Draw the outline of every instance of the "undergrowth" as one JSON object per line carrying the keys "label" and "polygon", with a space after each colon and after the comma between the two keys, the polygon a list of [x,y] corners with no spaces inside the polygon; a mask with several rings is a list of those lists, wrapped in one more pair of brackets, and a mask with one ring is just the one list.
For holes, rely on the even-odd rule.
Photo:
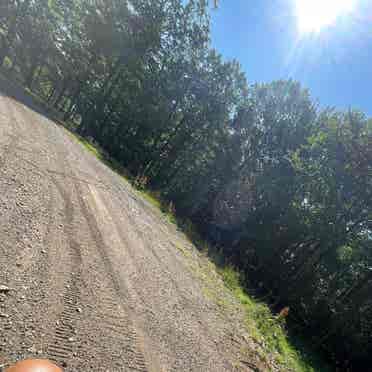
{"label": "undergrowth", "polygon": [[[272,355],[277,363],[283,371],[307,372],[331,372],[332,369],[318,351],[313,349],[307,340],[299,335],[288,331],[286,324],[286,309],[280,314],[274,314],[268,305],[264,302],[257,299],[247,288],[246,280],[242,280],[239,271],[234,268],[226,262],[221,252],[209,245],[200,235],[190,221],[182,223],[182,229],[193,244],[209,258],[209,268],[204,269],[202,276],[204,280],[214,287],[216,285],[213,272],[217,271],[222,279],[225,286],[231,292],[233,296],[240,304],[244,312],[245,327],[250,335],[263,349],[266,355]],[[206,294],[211,297],[222,307],[227,311],[231,311],[231,306],[226,299],[218,298],[220,292],[211,290],[211,286],[206,289]]]}
{"label": "undergrowth", "polygon": [[[219,273],[225,286],[240,304],[244,311],[245,326],[252,339],[261,346],[265,354],[272,355],[282,371],[317,372],[327,372],[332,370],[325,363],[303,340],[288,335],[285,324],[285,318],[274,314],[266,304],[257,300],[243,288],[238,271],[228,265],[214,264],[211,260],[206,268],[193,267],[194,270],[198,270],[198,276],[207,284],[204,289],[206,295],[213,298],[220,307],[228,311],[232,305],[224,298],[220,298],[221,291],[212,289],[216,284],[215,272]],[[70,135],[77,139],[86,149],[120,175],[126,182],[130,182],[135,188],[136,192],[146,200],[154,207],[161,210],[170,222],[175,223],[183,231],[190,241],[198,247],[199,251],[207,252],[213,251],[213,262],[219,262],[218,254],[201,238],[190,221],[181,220],[176,217],[172,205],[162,200],[159,193],[148,191],[136,184],[136,180],[115,160],[107,156],[101,148],[76,134],[68,131]],[[187,250],[177,244],[176,246],[187,258],[191,258]],[[263,360],[266,355],[262,355]]]}
{"label": "undergrowth", "polygon": [[309,346],[305,345],[299,336],[291,336],[287,334],[285,323],[285,316],[280,314],[274,315],[268,306],[264,303],[257,300],[246,292],[240,280],[239,273],[230,266],[226,266],[218,269],[225,284],[233,293],[243,307],[245,314],[245,322],[250,334],[267,352],[274,355],[277,363],[285,370],[307,372],[331,371],[330,367],[323,361],[315,351],[311,350]]}
{"label": "undergrowth", "polygon": [[[174,212],[173,206],[162,199],[159,193],[146,190],[143,186],[137,184],[136,180],[115,160],[107,156],[101,148],[76,134],[69,131],[86,149],[120,175],[126,182],[130,182],[135,188],[136,192],[154,207],[161,210],[170,222],[175,223],[185,234],[188,239],[203,252],[212,252],[212,258],[207,267],[202,269],[194,267],[193,269],[198,271],[198,276],[208,285],[203,289],[206,295],[213,298],[220,307],[228,310],[232,305],[224,298],[220,298],[221,292],[212,289],[216,284],[215,272],[219,273],[225,286],[240,304],[244,311],[245,325],[251,337],[260,345],[266,354],[272,355],[282,371],[315,372],[327,372],[331,371],[330,367],[322,360],[316,352],[312,350],[306,342],[297,336],[291,336],[286,332],[285,317],[273,314],[268,305],[257,300],[245,290],[237,270],[228,265],[221,264],[222,261],[216,251],[210,248],[205,240],[201,238],[190,221],[177,218]],[[191,258],[187,250],[177,244],[176,246],[186,257]]]}
{"label": "undergrowth", "polygon": [[69,126],[64,126],[70,136],[75,139],[87,149],[91,153],[105,164],[112,170],[120,176],[125,182],[130,184],[135,187],[135,191],[154,207],[161,210],[162,212],[166,214],[168,218],[171,222],[175,222],[173,215],[169,211],[169,205],[163,201],[158,193],[146,190],[142,187],[137,185],[136,180],[121,164],[114,159],[107,155],[104,150],[99,147],[100,146],[89,141],[75,132],[68,129]]}

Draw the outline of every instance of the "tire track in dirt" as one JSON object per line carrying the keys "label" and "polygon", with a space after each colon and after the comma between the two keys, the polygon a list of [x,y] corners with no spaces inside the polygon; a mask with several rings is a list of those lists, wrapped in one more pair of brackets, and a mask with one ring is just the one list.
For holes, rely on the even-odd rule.
{"label": "tire track in dirt", "polygon": [[[10,323],[20,325],[20,342],[13,346],[10,355],[17,355],[21,357],[40,357],[44,350],[45,335],[54,327],[55,321],[54,315],[57,303],[55,293],[58,286],[53,274],[53,270],[58,259],[55,255],[58,248],[51,243],[50,235],[57,231],[56,221],[59,210],[55,200],[56,192],[48,174],[43,170],[50,161],[50,156],[41,159],[38,145],[32,152],[33,145],[38,143],[34,134],[26,140],[22,135],[31,121],[25,110],[20,112],[15,109],[19,106],[11,102],[6,106],[12,119],[9,123],[10,135],[11,140],[5,149],[5,155],[1,160],[1,166],[6,167],[4,171],[4,181],[1,191],[4,196],[4,208],[8,220],[2,223],[13,226],[12,230],[3,230],[17,233],[17,240],[14,244],[14,250],[7,249],[8,256],[5,270],[15,289],[17,296],[10,296],[6,304],[10,308],[14,309]],[[6,336],[11,340],[14,336],[14,326],[10,326]],[[15,223],[14,219],[21,219],[25,222],[21,230],[16,230],[21,225]],[[38,200],[37,208],[29,200]],[[24,148],[19,145],[20,141],[25,142]],[[28,159],[22,157],[20,152],[24,152]],[[38,197],[34,190],[39,190]],[[37,221],[45,223],[37,224]]]}
{"label": "tire track in dirt", "polygon": [[[82,216],[80,232],[80,236],[84,251],[84,279],[87,275],[87,284],[90,294],[90,298],[86,298],[86,307],[94,304],[93,319],[88,320],[97,334],[94,341],[87,334],[85,338],[93,342],[88,351],[93,361],[101,365],[95,365],[94,370],[105,371],[139,371],[144,372],[148,370],[141,341],[131,315],[134,304],[122,282],[118,278],[109,255],[111,248],[107,246],[101,230],[101,225],[98,221],[85,197],[89,191],[90,187],[101,189],[110,188],[104,182],[77,167],[81,160],[81,153],[75,151],[81,149],[68,137],[60,134],[60,138],[67,148],[72,144],[74,145],[68,153],[66,160],[70,165],[69,169],[73,170],[69,179],[77,199],[79,210]],[[94,282],[91,275],[85,270],[91,270],[89,263],[94,264]],[[77,175],[83,175],[90,181],[79,179]],[[114,368],[107,369],[107,365],[114,366]],[[82,233],[86,227],[86,234]]]}
{"label": "tire track in dirt", "polygon": [[[110,196],[116,196],[118,200],[110,204],[111,197],[103,198],[104,203],[109,211],[120,210],[125,215],[123,223],[119,221],[122,216],[118,220],[116,215],[111,218],[107,216],[106,221],[112,220],[110,223],[119,234],[122,242],[124,243],[128,254],[125,259],[131,262],[125,262],[126,267],[141,271],[141,263],[135,262],[135,257],[142,259],[141,255],[137,256],[136,247],[139,243],[146,252],[146,256],[153,262],[157,262],[158,264],[155,270],[158,274],[161,273],[162,280],[167,283],[165,287],[173,287],[176,293],[175,298],[179,298],[177,308],[189,308],[191,312],[196,312],[201,310],[192,306],[189,300],[187,291],[182,287],[182,276],[176,279],[173,275],[166,265],[171,255],[172,261],[173,265],[176,261],[178,267],[181,260],[175,253],[175,247],[166,247],[169,254],[165,254],[164,249],[160,250],[163,254],[159,254],[154,244],[155,243],[170,245],[170,241],[164,241],[164,236],[161,238],[158,232],[154,231],[159,227],[158,222],[154,224],[154,218],[142,213],[140,222],[136,215],[142,211],[138,204],[142,207],[144,203],[132,195],[133,191],[113,182],[109,190]],[[147,313],[147,322],[152,322],[152,319],[156,320],[156,316],[153,312],[141,291],[137,293],[132,283],[128,283],[131,296],[131,300],[128,299],[128,303],[132,302],[134,297],[137,302],[132,304],[138,313]],[[194,333],[188,322],[182,322],[182,337],[179,333],[180,337],[190,340],[190,334],[194,334],[191,338],[197,341],[200,337]],[[203,328],[202,332],[208,340],[209,331],[207,326],[203,322],[198,325],[199,329]],[[170,370],[183,368],[184,367],[175,360],[173,365],[168,365]],[[93,162],[92,169],[94,174],[101,174]],[[221,355],[225,355],[222,344],[216,346],[220,351]],[[129,231],[123,230],[128,223],[129,220]],[[173,349],[174,343],[168,345],[169,349]],[[185,272],[185,266],[182,266],[180,272]],[[105,238],[110,232],[110,228],[106,231]],[[179,349],[179,354],[184,354],[183,350]],[[118,209],[119,204],[125,207]],[[95,209],[95,214],[98,215],[99,211]],[[191,318],[187,316],[189,321],[194,322]],[[109,244],[111,252],[113,244]],[[144,226],[143,218],[147,221]],[[155,339],[160,338],[155,335]],[[103,191],[102,194],[107,195]],[[170,299],[172,303],[174,299]],[[174,325],[169,326],[174,328]],[[93,161],[88,163],[90,165]]]}
{"label": "tire track in dirt", "polygon": [[144,372],[148,370],[136,328],[129,314],[134,305],[127,290],[123,286],[115,274],[115,269],[108,254],[108,247],[107,247],[95,217],[86,203],[81,196],[83,193],[81,186],[75,183],[76,192],[79,197],[79,205],[87,223],[97,252],[104,268],[105,276],[110,279],[97,297],[98,311],[98,315],[102,330],[102,337],[107,340],[111,340],[112,349],[111,352],[111,357],[114,363],[120,371],[140,371]]}
{"label": "tire track in dirt", "polygon": [[[4,199],[15,203],[21,195],[26,208],[13,206],[11,211],[6,212],[6,217],[19,217],[20,222],[12,234],[15,242],[32,242],[30,261],[18,270],[19,280],[27,285],[25,307],[14,309],[7,307],[10,318],[20,315],[9,336],[15,348],[23,341],[28,344],[13,354],[10,346],[6,348],[6,356],[12,360],[21,357],[47,357],[66,367],[66,372],[93,370],[98,372],[187,370],[200,371],[232,370],[228,350],[224,353],[226,339],[208,332],[217,322],[211,316],[188,271],[179,251],[172,246],[172,232],[163,226],[164,219],[151,210],[130,187],[120,187],[116,177],[88,154],[55,124],[22,106],[18,106],[9,99],[7,111],[12,111],[19,120],[18,129],[9,122],[9,128],[28,136],[13,146],[14,159],[8,158],[4,163],[4,181],[1,190],[11,181],[21,192],[10,190],[10,196]],[[34,210],[37,232],[30,231],[34,224],[29,224],[29,212]],[[21,354],[37,340],[35,355]],[[8,253],[7,261],[12,265],[12,243],[5,247]],[[25,235],[17,236],[18,231],[23,232],[22,224],[26,221],[23,216],[28,217]],[[19,303],[20,291],[14,291],[14,304]],[[5,234],[14,230],[9,222],[9,229],[2,229]],[[224,324],[220,320],[218,330],[223,331]],[[29,318],[27,326],[21,323]],[[30,342],[30,333],[35,333]],[[216,349],[214,342],[221,344]],[[28,183],[28,190],[22,186]],[[15,175],[16,183],[11,180]]]}
{"label": "tire track in dirt", "polygon": [[68,269],[68,274],[63,277],[56,278],[59,280],[65,280],[64,291],[62,296],[63,302],[63,309],[58,318],[53,336],[47,347],[47,353],[50,358],[64,367],[66,367],[74,355],[76,349],[75,346],[76,335],[75,331],[77,322],[80,320],[79,307],[78,308],[80,293],[79,282],[81,282],[81,273],[82,259],[79,245],[74,238],[73,227],[74,206],[72,200],[59,181],[55,180],[53,181],[64,202],[64,216],[65,220],[64,229],[64,233],[68,240],[69,252],[68,256],[69,262],[64,265],[65,269]]}
{"label": "tire track in dirt", "polygon": [[[58,249],[50,246],[47,251],[50,257],[45,264],[35,268],[35,276],[39,279],[46,276],[53,277],[49,282],[64,282],[62,299],[63,307],[57,319],[54,333],[47,338],[46,356],[65,367],[78,362],[73,360],[76,353],[75,337],[77,331],[85,332],[79,323],[80,319],[78,303],[80,295],[79,284],[81,284],[81,263],[80,248],[74,236],[73,226],[75,225],[73,219],[74,215],[79,213],[74,206],[69,194],[65,189],[65,185],[73,186],[75,194],[81,194],[80,180],[60,172],[54,176],[48,169],[43,169],[30,160],[18,156],[19,160],[28,165],[29,171],[49,179],[63,200],[64,236],[68,238],[68,247],[70,251],[62,261],[58,262]],[[102,343],[106,343],[106,359],[117,366],[114,372],[131,370],[146,371],[144,358],[138,351],[136,346],[137,336],[127,312],[123,311],[117,300],[118,293],[121,289],[115,279],[111,274],[112,271],[109,260],[103,259],[101,254],[101,260],[104,264],[104,277],[101,278],[103,283],[108,273],[111,277],[111,285],[107,286],[96,300],[98,313],[95,318],[95,322],[100,324],[105,328],[96,341],[103,347]],[[54,221],[52,217],[56,212],[49,213],[50,221],[46,229],[46,235],[43,246],[51,244],[48,240],[48,236],[53,228]],[[47,298],[44,302],[46,306],[55,287],[53,285],[46,289]],[[54,201],[50,198],[48,209],[52,208]],[[84,210],[84,201],[79,197],[80,205]],[[52,273],[56,267],[60,269],[59,273]],[[57,181],[55,176],[60,176],[63,181]],[[61,162],[61,156],[57,156],[57,162]],[[48,316],[42,320],[50,324],[47,320]],[[57,309],[50,309],[53,314]],[[68,179],[76,182],[71,184]],[[98,344],[95,350],[99,352]],[[29,273],[25,273],[25,280]]]}
{"label": "tire track in dirt", "polygon": [[[29,160],[19,157],[20,160],[29,166],[29,171],[49,179],[49,198],[47,206],[48,221],[42,241],[43,252],[37,251],[30,265],[22,265],[21,272],[21,282],[28,283],[31,277],[33,281],[33,292],[38,292],[42,299],[34,310],[37,314],[39,327],[50,334],[44,338],[46,356],[63,366],[67,366],[67,361],[70,361],[74,352],[75,330],[75,325],[79,317],[78,309],[79,289],[78,285],[81,275],[81,259],[79,247],[73,236],[72,228],[73,224],[74,207],[71,199],[60,182],[48,173]],[[56,226],[56,216],[59,210],[55,206],[56,201],[51,190],[55,190],[62,200],[63,204],[63,233],[67,240],[67,253],[63,243],[58,236],[58,230]],[[60,308],[59,302],[62,302],[62,309],[56,317],[54,313]],[[62,288],[62,295],[59,300],[55,292],[60,293]],[[50,329],[54,330],[52,335]]]}
{"label": "tire track in dirt", "polygon": [[[29,283],[31,278],[33,296],[41,299],[34,307],[34,316],[39,326],[38,333],[42,342],[36,340],[35,344],[39,344],[37,349],[45,352],[45,356],[66,367],[74,357],[76,347],[75,340],[76,324],[79,320],[79,283],[81,279],[81,259],[79,247],[73,236],[73,225],[74,207],[71,199],[60,181],[56,180],[48,171],[40,167],[32,161],[16,155],[21,162],[28,165],[28,171],[48,180],[48,197],[47,210],[48,220],[42,242],[42,253],[39,249],[33,257],[28,257],[29,265],[22,264],[20,275],[21,283]],[[62,199],[63,208],[62,213],[64,221],[59,227],[63,226],[63,233],[67,241],[67,249],[60,235],[62,231],[58,231],[57,223],[59,212],[54,195]],[[57,163],[61,161],[61,154],[57,154]],[[66,178],[62,183],[66,184]],[[57,295],[62,292],[62,296]]]}
{"label": "tire track in dirt", "polygon": [[[138,208],[136,204],[136,199],[132,197],[126,199],[122,193],[118,192],[103,199],[108,208],[114,210],[113,205],[121,205],[120,214],[112,218],[123,241],[125,241],[131,256],[134,262],[138,249],[138,244],[143,245],[146,255],[151,258],[151,262],[157,263],[157,270],[161,270],[163,279],[177,294],[179,307],[188,308],[190,312],[196,313],[201,310],[190,301],[190,295],[187,288],[182,285],[182,278],[177,279],[173,274],[178,271],[185,273],[185,269],[176,253],[178,249],[174,246],[164,230],[167,226],[159,226],[154,219],[149,215],[143,216],[140,222],[136,212]],[[198,324],[199,332],[197,336],[187,318],[182,321],[184,335],[181,337],[185,340],[190,337],[195,339],[214,340],[216,337],[211,331],[204,321]],[[123,218],[129,222],[129,225],[137,245],[137,250],[128,236],[128,232],[124,232],[122,228],[126,223],[120,220]],[[222,342],[213,344],[221,356],[228,355],[225,344]],[[177,357],[169,370],[181,370],[185,367]],[[223,367],[227,370],[233,369],[232,365],[228,362],[228,356]],[[239,354],[242,345],[239,342],[239,348],[235,348],[235,353]],[[239,371],[247,370],[243,365],[239,365]],[[169,259],[172,261],[173,268],[168,267]],[[112,196],[116,197],[117,201],[110,201]],[[139,293],[139,300],[142,300],[142,295]],[[189,280],[193,280],[191,274]],[[149,306],[144,303],[146,309]],[[199,347],[205,347],[205,343]],[[199,368],[203,368],[200,364]]]}
{"label": "tire track in dirt", "polygon": [[[155,225],[154,220],[147,224],[151,228],[147,232],[143,227],[143,220],[142,224],[137,220],[136,213],[132,211],[135,209],[129,204],[137,202],[134,198],[131,202],[128,200],[124,200],[119,191],[115,195],[119,201],[125,207],[121,209],[122,213],[134,228],[133,231],[139,241],[143,244],[147,251],[159,264],[167,278],[177,290],[180,295],[182,292],[178,282],[173,278],[170,272],[166,267],[165,261],[154,248],[154,237],[158,238],[158,234],[153,227]],[[134,254],[132,247],[132,245],[120,228],[119,222],[116,218],[112,218],[123,241],[126,241],[128,248],[132,255]],[[174,253],[174,248],[167,251],[173,260],[179,261],[178,260]],[[188,302],[188,298],[183,296],[183,301]],[[146,218],[151,219],[148,215]],[[129,210],[133,213],[128,213]]]}

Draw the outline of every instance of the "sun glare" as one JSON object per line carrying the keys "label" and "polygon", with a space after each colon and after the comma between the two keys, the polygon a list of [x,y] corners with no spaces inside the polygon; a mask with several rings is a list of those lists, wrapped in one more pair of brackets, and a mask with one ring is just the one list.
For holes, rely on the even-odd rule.
{"label": "sun glare", "polygon": [[324,28],[333,24],[339,16],[349,13],[353,8],[355,0],[295,0],[298,26],[301,33],[318,33]]}

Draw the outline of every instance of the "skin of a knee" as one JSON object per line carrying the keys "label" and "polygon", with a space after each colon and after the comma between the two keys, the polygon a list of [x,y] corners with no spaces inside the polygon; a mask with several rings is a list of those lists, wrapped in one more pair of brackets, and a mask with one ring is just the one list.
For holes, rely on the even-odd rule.
{"label": "skin of a knee", "polygon": [[48,360],[36,359],[30,359],[28,360],[20,361],[6,369],[5,372],[63,372],[63,370],[59,367]]}

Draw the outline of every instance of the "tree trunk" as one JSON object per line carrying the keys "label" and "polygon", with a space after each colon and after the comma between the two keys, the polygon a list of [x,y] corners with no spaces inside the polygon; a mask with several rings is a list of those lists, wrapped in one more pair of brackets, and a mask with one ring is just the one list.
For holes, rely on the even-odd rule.
{"label": "tree trunk", "polygon": [[346,290],[341,293],[336,299],[336,301],[341,302],[345,301],[349,296],[349,300],[350,302],[352,296],[362,290],[364,286],[368,284],[368,283],[372,278],[372,271],[370,271],[370,272]]}
{"label": "tree trunk", "polygon": [[[90,118],[94,118],[95,121],[100,119],[99,117],[102,113],[102,109],[98,115],[96,113],[96,107],[104,104],[106,100],[111,94],[115,84],[112,82],[116,77],[116,75],[120,72],[121,66],[121,62],[119,58],[115,64],[113,70],[104,82],[102,88],[103,95],[101,95],[90,104],[82,115],[84,119],[85,124],[81,126],[81,130],[85,133],[89,132],[93,132],[95,130],[88,130],[88,126],[91,125],[92,121]],[[108,88],[107,92],[104,91]],[[110,85],[111,82],[111,87]]]}
{"label": "tree trunk", "polygon": [[58,107],[64,95],[67,88],[66,87],[65,83],[64,83],[61,90],[60,91],[59,96],[58,94],[57,98],[54,103],[55,108],[58,109]]}
{"label": "tree trunk", "polygon": [[38,60],[35,60],[31,66],[31,67],[27,76],[26,77],[25,83],[26,87],[30,88],[31,90],[34,79],[35,72],[38,66],[37,65]]}
{"label": "tree trunk", "polygon": [[55,86],[52,86],[51,92],[50,93],[47,99],[47,101],[49,104],[54,96],[56,90]]}

